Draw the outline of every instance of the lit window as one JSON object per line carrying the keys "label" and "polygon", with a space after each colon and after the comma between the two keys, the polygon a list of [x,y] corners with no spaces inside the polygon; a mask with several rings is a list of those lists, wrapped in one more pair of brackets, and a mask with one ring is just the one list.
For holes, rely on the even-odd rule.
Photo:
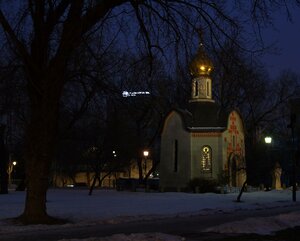
{"label": "lit window", "polygon": [[199,84],[197,80],[195,83],[195,96],[198,96],[199,94],[199,85],[198,87]]}
{"label": "lit window", "polygon": [[203,145],[202,150],[201,167],[202,171],[207,172],[211,172],[212,168],[212,155],[211,148],[208,146],[204,146]]}
{"label": "lit window", "polygon": [[210,96],[209,91],[210,91],[209,88],[209,82],[207,80],[207,88],[206,86],[207,97],[209,97]]}

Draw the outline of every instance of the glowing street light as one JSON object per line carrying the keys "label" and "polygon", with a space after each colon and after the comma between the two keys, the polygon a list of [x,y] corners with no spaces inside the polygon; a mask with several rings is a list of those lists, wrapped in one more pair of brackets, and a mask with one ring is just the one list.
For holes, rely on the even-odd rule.
{"label": "glowing street light", "polygon": [[150,152],[146,150],[142,152],[144,153],[143,154],[145,158],[148,157],[149,153]]}
{"label": "glowing street light", "polygon": [[271,144],[272,142],[272,137],[268,136],[267,135],[264,139],[266,144]]}

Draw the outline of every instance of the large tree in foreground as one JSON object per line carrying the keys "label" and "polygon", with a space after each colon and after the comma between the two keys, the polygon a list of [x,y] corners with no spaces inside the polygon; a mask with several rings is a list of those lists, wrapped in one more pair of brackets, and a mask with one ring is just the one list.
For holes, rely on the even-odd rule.
{"label": "large tree in foreground", "polygon": [[[214,44],[219,44],[222,39],[235,35],[240,31],[239,26],[232,13],[217,1],[159,0],[148,1],[144,0],[46,0],[1,1],[0,22],[4,35],[11,45],[11,49],[18,57],[22,64],[27,84],[27,91],[30,104],[30,117],[26,132],[26,142],[25,149],[27,189],[25,208],[20,220],[26,223],[48,223],[54,220],[48,216],[46,209],[46,194],[48,186],[48,176],[56,145],[59,114],[60,99],[67,79],[67,67],[70,59],[83,40],[84,36],[102,28],[108,23],[122,24],[125,22],[134,29],[138,29],[137,34],[133,39],[141,40],[138,47],[145,46],[151,58],[153,51],[162,51],[161,47],[170,46],[173,42],[177,48],[185,33],[186,26],[198,27],[200,22],[206,29]],[[253,5],[248,6],[253,17],[258,20],[266,16],[262,14],[273,4],[285,4],[285,0],[272,2],[266,1],[253,1]],[[114,25],[110,27],[110,32],[118,31],[118,27]]]}
{"label": "large tree in foreground", "polygon": [[[98,22],[106,16],[111,9],[121,4],[126,1],[103,1],[93,6],[87,6],[84,1],[46,1],[39,0],[35,1],[28,1],[24,6],[26,10],[22,14],[21,18],[25,16],[28,29],[24,28],[24,31],[30,31],[22,36],[18,36],[18,32],[15,27],[7,19],[4,12],[0,10],[0,22],[5,33],[23,64],[24,72],[27,82],[27,89],[30,102],[30,120],[26,132],[27,133],[25,150],[26,168],[27,192],[25,207],[22,217],[22,221],[29,223],[46,223],[51,221],[46,211],[46,193],[48,186],[48,178],[52,159],[54,154],[57,138],[57,134],[59,107],[61,95],[66,79],[66,73],[68,61],[74,51],[79,45],[83,35],[87,32]],[[29,38],[23,39],[25,35]],[[27,18],[25,14],[29,14]]]}

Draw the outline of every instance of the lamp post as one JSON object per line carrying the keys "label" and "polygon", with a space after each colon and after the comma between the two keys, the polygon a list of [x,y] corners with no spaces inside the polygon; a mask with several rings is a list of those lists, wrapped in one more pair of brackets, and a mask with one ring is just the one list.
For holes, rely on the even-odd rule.
{"label": "lamp post", "polygon": [[299,123],[300,103],[300,98],[294,98],[296,99],[292,99],[289,101],[290,107],[290,122],[287,127],[291,129],[292,145],[292,166],[293,170],[292,175],[292,184],[293,188],[292,191],[293,192],[292,197],[292,199],[295,203],[296,199],[296,192],[297,188],[296,183],[296,174],[297,176],[296,170],[297,166],[296,153],[297,148],[296,147],[295,134],[297,134],[296,138],[297,137],[299,137]]}
{"label": "lamp post", "polygon": [[296,183],[296,164],[295,149],[296,151],[295,144],[295,130],[296,114],[294,113],[292,113],[290,119],[291,122],[290,123],[288,126],[290,129],[291,127],[292,145],[292,165],[293,169],[292,176],[292,199],[294,203],[296,200],[296,192],[297,188]]}
{"label": "lamp post", "polygon": [[9,185],[11,185],[11,182],[13,170],[14,168],[17,164],[17,162],[15,161],[11,162],[10,162],[8,169],[9,179]]}
{"label": "lamp post", "polygon": [[[272,142],[272,137],[270,136],[266,136],[264,139],[264,140],[267,145],[267,158],[268,160],[266,161],[270,162],[270,153],[269,148]],[[267,190],[269,190],[269,187],[267,187]]]}
{"label": "lamp post", "polygon": [[147,158],[149,155],[149,151],[148,150],[144,150],[143,152],[144,160],[144,174],[146,178],[147,164]]}

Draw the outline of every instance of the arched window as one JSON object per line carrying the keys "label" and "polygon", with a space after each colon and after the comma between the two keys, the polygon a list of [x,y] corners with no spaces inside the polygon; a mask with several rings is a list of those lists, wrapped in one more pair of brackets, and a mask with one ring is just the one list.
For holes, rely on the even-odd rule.
{"label": "arched window", "polygon": [[201,170],[204,172],[211,172],[212,170],[212,154],[211,147],[209,146],[204,146],[202,147],[201,164]]}
{"label": "arched window", "polygon": [[207,81],[206,86],[207,84],[206,89],[206,93],[207,97],[210,97],[210,90],[209,81]]}
{"label": "arched window", "polygon": [[198,96],[199,94],[199,86],[198,79],[195,83],[195,96]]}

